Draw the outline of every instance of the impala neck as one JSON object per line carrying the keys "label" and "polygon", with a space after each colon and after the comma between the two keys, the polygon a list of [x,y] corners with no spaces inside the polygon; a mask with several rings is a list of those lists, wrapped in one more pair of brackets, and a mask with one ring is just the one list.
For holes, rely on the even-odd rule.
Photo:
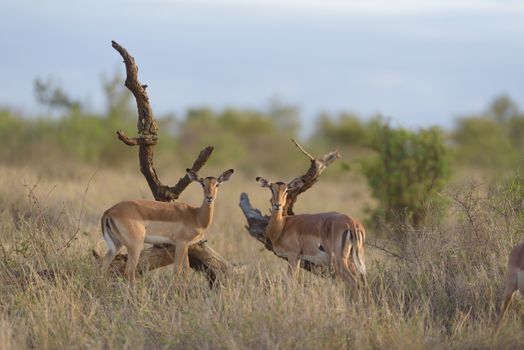
{"label": "impala neck", "polygon": [[207,203],[206,199],[204,198],[203,202],[200,208],[198,208],[197,213],[197,223],[199,227],[206,228],[211,224],[213,218],[214,208],[214,200],[211,204]]}
{"label": "impala neck", "polygon": [[284,224],[283,209],[276,211],[272,208],[272,213],[267,226],[266,230],[266,234],[273,244],[276,244],[282,234]]}

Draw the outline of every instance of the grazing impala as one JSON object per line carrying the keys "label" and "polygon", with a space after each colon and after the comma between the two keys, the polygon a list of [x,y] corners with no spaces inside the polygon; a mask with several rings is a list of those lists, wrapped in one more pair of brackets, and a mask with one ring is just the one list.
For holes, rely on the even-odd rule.
{"label": "grazing impala", "polygon": [[195,207],[179,202],[162,202],[147,200],[121,201],[103,213],[101,222],[103,237],[107,244],[108,250],[103,260],[103,266],[105,270],[124,245],[128,251],[128,258],[125,269],[125,274],[132,286],[135,282],[135,272],[139,257],[145,243],[154,244],[175,244],[174,270],[176,276],[181,272],[183,267],[189,268],[188,251],[188,246],[203,239],[206,230],[212,222],[214,207],[218,186],[229,179],[233,173],[233,169],[227,170],[217,178],[213,177],[200,178],[194,171],[187,169],[187,175],[193,181],[199,182],[203,186],[204,198],[201,207]]}
{"label": "grazing impala", "polygon": [[289,263],[289,272],[294,277],[302,259],[321,265],[334,265],[336,274],[351,286],[356,286],[357,282],[355,268],[349,264],[350,255],[364,282],[366,272],[364,260],[364,252],[365,230],[362,224],[346,215],[336,212],[283,216],[282,212],[286,202],[287,191],[299,189],[304,183],[299,180],[294,181],[288,185],[282,182],[272,183],[263,178],[257,177],[257,182],[263,187],[268,187],[272,191],[271,204],[271,216],[266,231],[266,236],[270,239],[276,254],[287,259]]}
{"label": "grazing impala", "polygon": [[514,293],[518,290],[520,295],[524,298],[524,243],[521,243],[514,246],[510,254],[508,261],[508,266],[502,304],[500,312],[500,321],[503,318],[506,311],[512,300]]}

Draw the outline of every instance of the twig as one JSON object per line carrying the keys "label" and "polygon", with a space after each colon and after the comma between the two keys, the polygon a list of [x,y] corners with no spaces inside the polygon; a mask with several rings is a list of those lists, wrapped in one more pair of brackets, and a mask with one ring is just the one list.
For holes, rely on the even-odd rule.
{"label": "twig", "polygon": [[389,249],[379,246],[374,243],[370,242],[368,242],[365,244],[374,248],[382,251],[396,258],[403,260],[407,262],[411,262],[409,259],[391,251]]}
{"label": "twig", "polygon": [[136,138],[128,137],[123,131],[119,130],[116,132],[119,139],[127,145],[129,146],[144,145],[156,145],[158,141],[158,139],[155,134],[154,136],[146,135],[141,135],[140,137]]}
{"label": "twig", "polygon": [[[4,262],[6,266],[8,265],[8,261],[7,252],[1,239],[0,241],[0,245],[3,255]],[[4,236],[5,238],[5,235]]]}
{"label": "twig", "polygon": [[291,140],[301,152],[307,156],[311,161],[314,161],[315,159],[315,157],[314,157],[303,148],[296,140],[292,138]]}
{"label": "twig", "polygon": [[6,275],[8,276],[12,283],[13,284],[17,284],[19,283],[15,276],[15,275],[11,269],[6,265],[3,265],[3,270],[4,270]]}
{"label": "twig", "polygon": [[[196,172],[200,170],[206,163],[210,157],[214,149],[214,146],[207,146],[206,148],[202,149],[197,158],[193,163],[190,169]],[[186,173],[177,183],[174,187],[169,187],[168,190],[171,194],[172,193],[174,198],[178,198],[179,196],[191,182],[188,175]]]}
{"label": "twig", "polygon": [[97,172],[99,171],[100,167],[94,171],[94,172],[89,179],[86,186],[83,196],[79,215],[77,220],[77,224],[76,229],[73,235],[66,243],[66,244],[61,247],[57,249],[57,252],[61,251],[67,248],[69,248],[73,241],[76,240],[78,235],[80,231],[80,226],[81,220],[85,206],[85,201],[89,188],[90,184],[92,181]]}

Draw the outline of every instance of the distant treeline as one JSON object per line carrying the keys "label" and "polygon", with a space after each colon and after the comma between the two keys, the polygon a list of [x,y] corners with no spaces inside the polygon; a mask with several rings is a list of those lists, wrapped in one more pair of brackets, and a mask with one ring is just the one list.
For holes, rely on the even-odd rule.
{"label": "distant treeline", "polygon": [[[121,129],[129,135],[136,134],[136,110],[131,95],[123,86],[121,79],[116,77],[102,82],[108,106],[104,113],[93,113],[51,81],[36,80],[35,85],[36,98],[50,115],[31,116],[21,115],[7,106],[0,108],[0,135],[3,144],[0,153],[2,163],[19,164],[34,162],[78,161],[111,166],[118,166],[131,161],[136,161],[136,154],[116,139],[115,131]],[[297,137],[301,128],[298,107],[273,102],[264,110],[230,108],[219,111],[207,108],[189,109],[183,116],[157,115],[160,131],[160,142],[156,149],[156,159],[177,159],[176,164],[189,164],[203,147],[211,144],[216,148],[210,163],[219,166],[233,165],[251,174],[259,170],[276,171],[291,175],[296,174],[296,166],[304,167],[304,160],[289,140]],[[457,119],[455,130],[440,131],[453,156],[452,164],[496,169],[512,167],[519,164],[524,155],[524,114],[509,97],[503,96],[495,99],[484,113],[463,116]],[[375,152],[377,135],[386,121],[378,116],[365,119],[352,113],[341,113],[337,115],[322,114],[317,118],[313,133],[303,143],[312,152],[319,154],[335,148],[339,149],[343,155],[343,161],[334,168],[342,171],[352,167],[352,160]]]}

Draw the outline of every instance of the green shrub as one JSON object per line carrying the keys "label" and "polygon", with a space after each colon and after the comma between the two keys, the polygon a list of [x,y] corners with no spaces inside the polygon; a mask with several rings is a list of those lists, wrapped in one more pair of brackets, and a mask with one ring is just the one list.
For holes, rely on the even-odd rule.
{"label": "green shrub", "polygon": [[462,166],[469,166],[481,169],[494,169],[498,175],[501,170],[512,170],[521,161],[524,150],[524,115],[516,104],[508,96],[501,96],[494,99],[488,108],[480,114],[467,115],[457,119],[457,126],[452,134],[452,138],[456,147],[457,165]]}
{"label": "green shrub", "polygon": [[457,147],[457,156],[461,163],[470,165],[479,168],[494,167],[498,168],[502,167],[506,168],[514,163],[517,155],[507,132],[506,126],[497,122],[496,120],[486,117],[479,116],[475,117],[469,117],[458,120],[456,131],[453,134],[453,138]]}
{"label": "green shrub", "polygon": [[281,106],[277,108],[273,106],[268,113],[249,109],[239,109],[229,108],[222,111],[215,111],[204,108],[189,110],[180,124],[180,128],[175,136],[181,150],[180,159],[185,163],[190,162],[200,149],[208,145],[213,145],[215,150],[208,164],[215,166],[234,166],[253,176],[259,175],[261,170],[279,171],[283,177],[297,176],[297,170],[307,166],[307,161],[303,158],[290,141],[291,138],[296,137],[294,116],[291,112],[291,107],[286,108]]}
{"label": "green shrub", "polygon": [[331,146],[334,145],[338,147],[345,145],[349,145],[353,147],[364,146],[368,144],[370,135],[369,136],[370,127],[361,118],[356,115],[348,113],[342,113],[336,117],[331,116],[327,114],[323,114],[318,117],[316,124],[316,130],[313,137],[318,142],[326,143]]}
{"label": "green shrub", "polygon": [[375,128],[372,145],[377,154],[370,159],[363,161],[363,171],[366,176],[373,195],[378,201],[378,208],[373,212],[374,219],[384,219],[388,222],[406,221],[416,227],[421,226],[426,220],[428,206],[443,185],[448,173],[448,151],[443,139],[443,135],[440,129],[432,128],[414,132],[401,128],[393,129],[390,125],[379,120],[375,124]]}

